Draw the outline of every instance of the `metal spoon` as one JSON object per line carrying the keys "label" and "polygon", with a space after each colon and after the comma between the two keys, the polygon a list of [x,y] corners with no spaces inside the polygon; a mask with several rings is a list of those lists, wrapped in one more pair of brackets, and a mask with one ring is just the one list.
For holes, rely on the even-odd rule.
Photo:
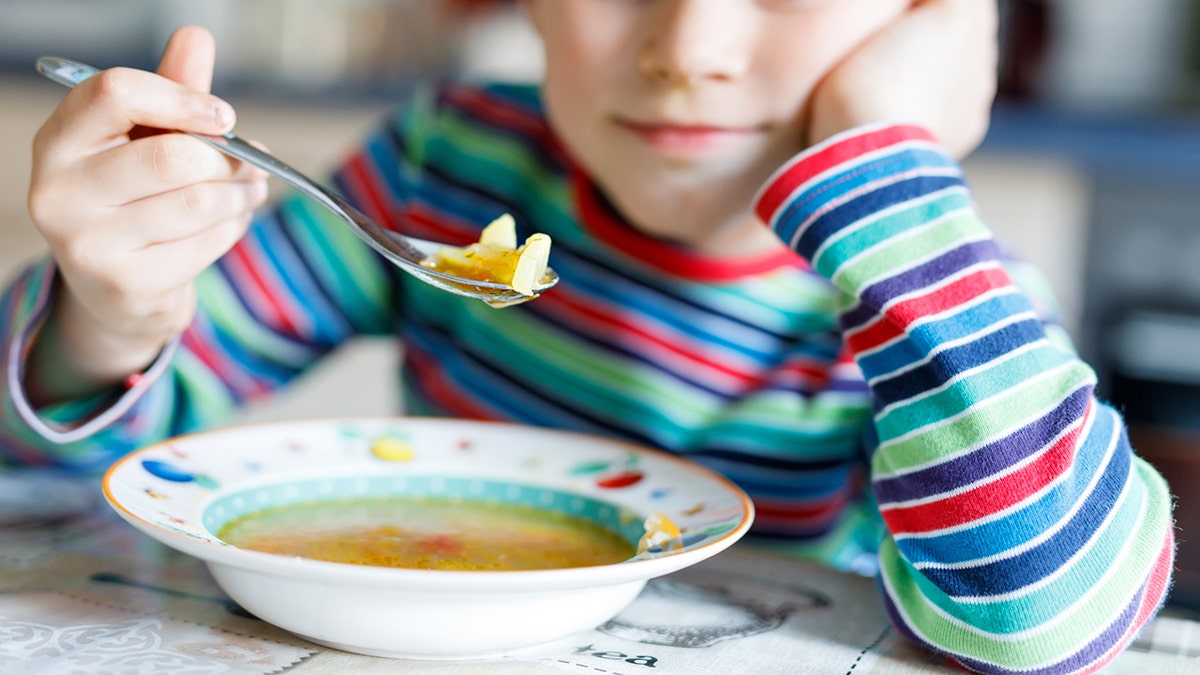
{"label": "metal spoon", "polygon": [[[481,281],[460,277],[424,266],[419,263],[440,249],[441,244],[402,235],[383,228],[332,191],[327,189],[268,153],[259,149],[232,133],[214,136],[182,132],[194,137],[229,155],[258,167],[313,198],[336,215],[365,242],[398,267],[422,281],[449,292],[481,300],[490,305],[500,307],[515,305],[529,300],[557,283],[558,275],[548,268],[539,285],[534,288],[534,295],[523,295],[504,283]],[[64,58],[48,56],[37,59],[37,70],[46,77],[68,87],[73,87],[100,71],[96,68]]]}

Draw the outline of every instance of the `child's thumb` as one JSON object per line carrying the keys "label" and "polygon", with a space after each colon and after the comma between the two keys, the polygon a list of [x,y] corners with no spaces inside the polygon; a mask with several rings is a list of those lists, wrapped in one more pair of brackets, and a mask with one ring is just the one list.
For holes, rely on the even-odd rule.
{"label": "child's thumb", "polygon": [[208,92],[211,87],[216,54],[215,41],[211,33],[205,28],[198,26],[185,26],[176,30],[170,38],[160,61],[157,71],[159,75],[177,82],[191,89]]}

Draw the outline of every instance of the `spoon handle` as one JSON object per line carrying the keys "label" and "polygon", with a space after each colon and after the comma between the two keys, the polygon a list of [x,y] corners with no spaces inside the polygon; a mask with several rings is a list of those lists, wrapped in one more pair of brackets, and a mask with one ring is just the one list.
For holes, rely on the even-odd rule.
{"label": "spoon handle", "polygon": [[[325,188],[269,153],[258,148],[231,132],[216,136],[181,132],[198,139],[226,154],[260,168],[291,186],[315,199],[327,208],[343,216],[343,220],[367,242],[389,257],[399,256],[403,263],[419,263],[427,255],[401,238],[393,236],[335,193]],[[45,55],[36,61],[37,70],[46,78],[72,88],[101,71],[96,68],[73,60]]]}
{"label": "spoon handle", "polygon": [[94,67],[66,59],[50,56],[46,56],[38,59],[36,63],[37,70],[47,78],[71,88],[79,84],[98,72]]}

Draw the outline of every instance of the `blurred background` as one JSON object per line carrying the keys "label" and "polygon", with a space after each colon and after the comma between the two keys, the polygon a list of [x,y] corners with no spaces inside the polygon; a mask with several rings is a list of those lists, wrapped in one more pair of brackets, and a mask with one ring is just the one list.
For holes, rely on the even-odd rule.
{"label": "blurred background", "polygon": [[[1200,536],[1200,494],[1186,494],[1200,479],[1200,184],[1200,0],[1002,0],[1000,88],[992,128],[983,146],[964,163],[981,210],[1003,241],[1044,270],[1060,302],[1064,322],[1101,379],[1101,394],[1126,412],[1136,448],[1166,474],[1180,500],[1176,514],[1181,530],[1180,569],[1174,601],[1200,608]],[[260,140],[300,169],[319,175],[421,79],[454,77],[535,80],[541,70],[541,53],[512,2],[492,0],[0,0],[0,273],[6,278],[46,249],[25,213],[30,139],[65,91],[33,74],[33,60],[44,53],[71,57],[102,67],[125,65],[152,69],[171,30],[187,22],[205,25],[216,35],[219,48],[215,92],[238,106],[240,134]],[[380,362],[398,358],[390,345],[367,342],[347,350],[280,397],[247,413],[249,419],[328,414],[389,414],[399,409],[389,378],[379,378]]]}

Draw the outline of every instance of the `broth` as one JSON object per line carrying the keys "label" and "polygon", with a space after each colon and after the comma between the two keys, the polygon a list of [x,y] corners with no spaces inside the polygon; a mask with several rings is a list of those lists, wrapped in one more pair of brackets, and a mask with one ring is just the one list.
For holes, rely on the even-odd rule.
{"label": "broth", "polygon": [[620,562],[634,555],[634,547],[609,529],[588,521],[529,506],[460,501],[393,498],[302,504],[250,514],[225,525],[218,534],[220,539],[237,547],[276,554],[352,564],[439,570],[530,570],[589,566]]}

